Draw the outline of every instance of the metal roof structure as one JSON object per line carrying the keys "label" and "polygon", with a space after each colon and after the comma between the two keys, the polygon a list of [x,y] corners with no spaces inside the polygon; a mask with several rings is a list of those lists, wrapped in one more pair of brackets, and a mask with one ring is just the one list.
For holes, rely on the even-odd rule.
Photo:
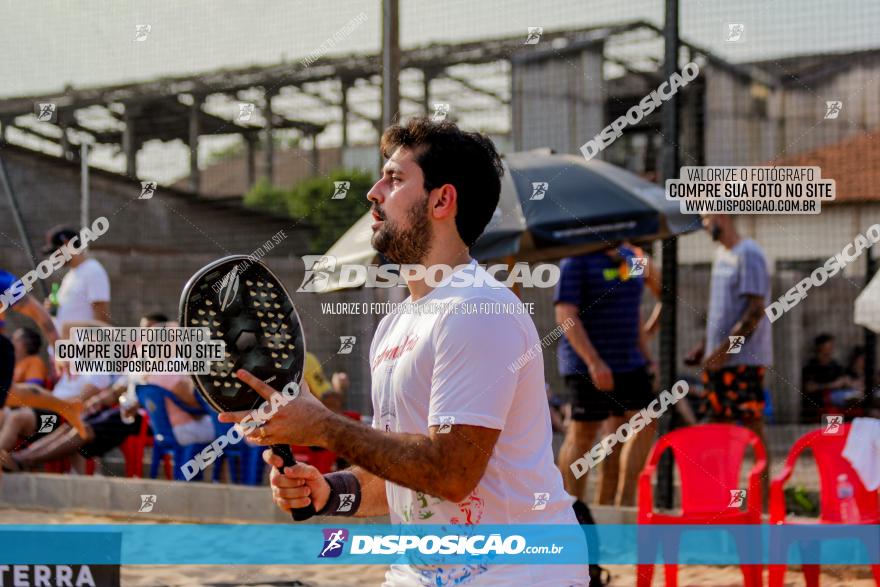
{"label": "metal roof structure", "polygon": [[[190,147],[190,190],[199,192],[198,138],[208,135],[239,135],[247,144],[249,184],[256,180],[255,145],[263,138],[265,163],[262,172],[272,181],[273,130],[290,129],[309,139],[317,157],[317,136],[333,125],[341,129],[342,146],[349,145],[350,125],[367,122],[377,134],[381,129],[381,55],[352,54],[322,58],[308,65],[307,60],[208,72],[100,87],[79,88],[67,87],[60,93],[0,98],[1,140],[7,140],[7,127],[59,145],[66,158],[76,160],[76,146],[82,142],[116,146],[125,156],[125,173],[137,178],[136,155],[145,142],[181,140]],[[649,22],[635,21],[616,25],[542,32],[540,45],[526,45],[522,35],[450,44],[432,44],[401,51],[401,102],[428,112],[441,84],[463,104],[458,112],[477,112],[509,107],[510,99],[509,63],[521,60],[564,58],[570,54],[601,43],[605,62],[612,72],[658,80],[662,49],[662,30]],[[771,85],[776,82],[760,69],[736,66],[686,42],[681,45],[690,56],[698,54],[733,73]]]}

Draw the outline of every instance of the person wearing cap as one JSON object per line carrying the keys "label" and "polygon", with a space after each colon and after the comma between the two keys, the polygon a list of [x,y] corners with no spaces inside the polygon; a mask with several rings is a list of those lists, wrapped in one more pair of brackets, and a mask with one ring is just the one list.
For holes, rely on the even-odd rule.
{"label": "person wearing cap", "polygon": [[[97,320],[110,324],[110,281],[107,273],[101,264],[89,255],[88,250],[84,250],[71,257],[69,263],[70,269],[62,280],[58,295],[58,306],[55,321],[60,328],[65,322]],[[68,227],[56,227],[47,232],[47,244],[42,251],[48,256],[74,238],[79,238],[79,233]]]}

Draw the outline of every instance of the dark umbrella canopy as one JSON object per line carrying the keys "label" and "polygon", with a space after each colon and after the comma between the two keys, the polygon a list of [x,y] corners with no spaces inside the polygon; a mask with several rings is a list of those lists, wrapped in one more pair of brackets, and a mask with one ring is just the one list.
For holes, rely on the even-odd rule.
{"label": "dark umbrella canopy", "polygon": [[597,160],[587,161],[579,156],[552,154],[546,150],[510,154],[505,159],[506,170],[499,207],[485,232],[472,249],[473,256],[481,260],[497,259],[509,256],[528,261],[550,260],[600,249],[625,239],[636,240],[652,240],[699,229],[699,218],[681,215],[675,202],[667,202],[662,188],[616,166]]}
{"label": "dark umbrella canopy", "polygon": [[[513,258],[518,261],[554,261],[560,258],[599,250],[623,240],[648,241],[696,230],[700,227],[699,216],[682,216],[676,202],[667,202],[662,188],[614,165],[594,160],[588,162],[580,156],[552,154],[546,149],[507,155],[504,160],[505,169],[499,204],[486,230],[471,250],[472,256],[482,262]],[[371,245],[371,216],[368,212],[344,234],[325,255],[335,258],[334,267],[349,264],[366,265],[377,262],[378,255]],[[315,291],[326,292],[361,286],[362,280],[341,282],[338,269],[328,270],[328,280]]]}

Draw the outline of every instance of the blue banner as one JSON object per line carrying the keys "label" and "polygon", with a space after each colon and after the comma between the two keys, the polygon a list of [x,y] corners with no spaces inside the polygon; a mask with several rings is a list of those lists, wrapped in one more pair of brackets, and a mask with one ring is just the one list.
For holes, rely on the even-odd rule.
{"label": "blue banner", "polygon": [[251,525],[110,524],[104,525],[0,525],[0,564],[385,564],[394,563],[427,564],[582,564],[586,562],[605,564],[671,563],[708,565],[781,564],[859,565],[880,564],[880,525],[817,525],[683,525],[649,526],[627,525],[587,526],[543,525],[481,525],[477,526],[328,524]]}

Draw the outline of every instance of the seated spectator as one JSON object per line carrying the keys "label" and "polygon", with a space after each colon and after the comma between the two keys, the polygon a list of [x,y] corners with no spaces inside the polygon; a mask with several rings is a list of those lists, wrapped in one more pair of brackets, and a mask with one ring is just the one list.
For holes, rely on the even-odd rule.
{"label": "seated spectator", "polygon": [[20,328],[13,333],[13,344],[15,352],[15,366],[13,376],[13,384],[20,383],[31,383],[47,389],[50,385],[49,368],[38,354],[43,343],[39,333],[29,328]]}
{"label": "seated spectator", "polygon": [[[81,375],[73,377],[66,373],[55,388],[64,394],[61,398],[31,384],[21,384],[14,386],[10,401],[17,396],[32,394],[37,397],[30,402],[43,402],[42,394],[47,394],[61,405],[53,410],[27,407],[10,410],[0,430],[0,466],[7,471],[20,469],[19,460],[8,453],[21,439],[26,439],[32,443],[23,450],[14,454],[22,453],[26,456],[37,447],[53,444],[55,439],[69,433],[71,441],[80,446],[93,438],[93,428],[88,419],[83,419],[90,415],[89,408],[104,389],[112,384],[112,375]],[[75,449],[58,457],[52,453],[36,462],[42,462],[74,454]],[[70,404],[77,412],[75,419],[72,415],[73,409],[67,410],[60,406]],[[53,422],[51,427],[42,426],[38,428],[38,423]],[[58,421],[58,415],[63,416],[66,421]],[[43,416],[54,416],[54,420],[48,420]],[[71,422],[77,425],[72,427]]]}
{"label": "seated spectator", "polygon": [[855,346],[851,352],[844,376],[845,382],[842,387],[831,391],[829,398],[831,405],[836,407],[855,408],[864,397],[865,372],[864,367],[865,351],[863,346]]}
{"label": "seated spectator", "polygon": [[823,410],[830,406],[834,391],[844,389],[849,386],[849,379],[846,375],[844,368],[834,359],[834,336],[824,333],[819,335],[814,339],[813,350],[813,356],[803,368],[802,373],[802,387],[804,396],[802,400],[802,419],[806,422],[818,422]]}
{"label": "seated spectator", "polygon": [[[179,399],[184,408],[166,398],[166,407],[175,438],[181,444],[207,443],[214,439],[213,421],[195,397],[192,380],[188,375],[150,374],[143,376],[129,375],[118,377],[107,375],[95,375],[63,376],[54,390],[56,396],[83,401],[82,411],[85,433],[80,435],[66,423],[44,438],[37,440],[24,449],[8,455],[5,447],[0,446],[0,463],[7,472],[35,466],[46,461],[80,455],[87,458],[98,457],[119,446],[128,436],[138,433],[141,424],[136,401],[125,401],[120,408],[120,399],[138,383],[153,384],[167,389]],[[142,317],[141,327],[172,325],[162,314]],[[167,321],[163,323],[156,323],[155,318]],[[79,326],[95,324],[76,323]]]}

